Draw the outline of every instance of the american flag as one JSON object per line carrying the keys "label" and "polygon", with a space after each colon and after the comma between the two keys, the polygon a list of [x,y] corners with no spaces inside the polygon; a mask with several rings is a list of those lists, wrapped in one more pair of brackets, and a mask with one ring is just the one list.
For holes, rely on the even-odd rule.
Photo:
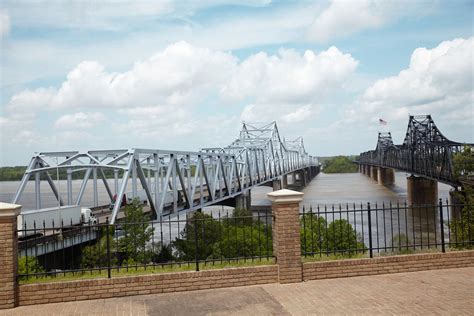
{"label": "american flag", "polygon": [[387,121],[383,120],[384,119],[379,118],[379,121],[380,125],[387,125],[388,124]]}

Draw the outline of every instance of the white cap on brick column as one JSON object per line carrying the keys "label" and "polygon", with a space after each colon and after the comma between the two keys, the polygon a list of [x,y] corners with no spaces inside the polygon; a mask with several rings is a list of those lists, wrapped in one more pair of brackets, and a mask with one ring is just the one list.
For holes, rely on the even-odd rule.
{"label": "white cap on brick column", "polygon": [[283,203],[300,202],[302,201],[304,193],[296,191],[294,191],[286,189],[281,189],[283,190],[280,190],[268,193],[267,194],[268,199],[273,203]]}
{"label": "white cap on brick column", "polygon": [[21,210],[21,205],[12,204],[8,203],[0,202],[0,218],[6,218],[15,217],[19,215]]}

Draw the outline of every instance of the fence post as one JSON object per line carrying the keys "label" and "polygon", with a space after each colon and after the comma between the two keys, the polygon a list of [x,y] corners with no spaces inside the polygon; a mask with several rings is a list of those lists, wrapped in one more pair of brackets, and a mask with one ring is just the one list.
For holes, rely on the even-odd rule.
{"label": "fence post", "polygon": [[445,253],[445,244],[444,225],[444,218],[443,211],[442,200],[440,197],[439,202],[440,221],[441,245],[442,245],[442,252]]}
{"label": "fence post", "polygon": [[[367,203],[368,217],[368,224],[369,242],[369,250],[370,258],[373,258],[373,253],[372,236],[372,228],[371,215],[371,211],[370,202]],[[377,217],[377,214],[376,215]]]}
{"label": "fence post", "polygon": [[199,271],[199,258],[198,239],[198,232],[197,219],[194,215],[192,219],[194,222],[194,230],[195,248],[195,259],[196,271]]}
{"label": "fence post", "polygon": [[0,275],[0,309],[12,308],[18,305],[18,284],[17,280],[18,268],[18,248],[17,225],[17,217],[20,213],[21,205],[10,204],[0,202],[0,260],[1,264]]}
{"label": "fence post", "polygon": [[303,269],[301,257],[301,243],[300,226],[299,205],[303,197],[303,193],[284,189],[266,194],[272,203],[273,221],[272,225],[273,237],[273,252],[275,256],[278,267],[278,271],[279,283],[294,283],[303,281]]}
{"label": "fence post", "polygon": [[110,230],[109,228],[110,226],[108,217],[106,217],[106,240],[107,246],[106,244],[107,250],[107,262],[108,274],[108,278],[111,278],[111,262],[110,243]]}

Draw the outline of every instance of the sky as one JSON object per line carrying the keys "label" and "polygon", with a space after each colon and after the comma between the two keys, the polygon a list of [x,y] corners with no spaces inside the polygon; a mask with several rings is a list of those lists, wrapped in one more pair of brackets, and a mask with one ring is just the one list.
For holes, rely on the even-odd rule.
{"label": "sky", "polygon": [[[474,1],[375,1],[371,0],[349,1],[236,1],[232,0],[206,1],[2,1],[0,6],[0,166],[26,165],[34,152],[48,151],[143,148],[196,151],[202,148],[228,145],[236,138],[243,122],[256,124],[277,121],[280,133],[287,141],[303,136],[306,149],[311,155],[321,156],[357,154],[375,148],[378,132],[390,131],[396,144],[403,143],[409,115],[430,114],[445,136],[456,141],[474,143],[473,95]],[[379,125],[379,119],[389,122],[386,126]]]}

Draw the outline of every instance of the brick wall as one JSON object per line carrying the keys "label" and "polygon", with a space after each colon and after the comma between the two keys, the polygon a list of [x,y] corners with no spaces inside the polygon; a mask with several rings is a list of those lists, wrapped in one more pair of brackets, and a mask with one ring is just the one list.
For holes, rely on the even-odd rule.
{"label": "brick wall", "polygon": [[104,298],[118,297],[134,295],[149,294],[229,287],[274,283],[278,282],[278,267],[274,265],[223,269],[217,270],[209,270],[196,272],[192,271],[188,272],[170,273],[138,276],[118,277],[107,279],[98,279],[19,285],[19,305],[27,305]]}
{"label": "brick wall", "polygon": [[15,278],[17,267],[17,244],[15,236],[14,236],[17,223],[16,218],[0,218],[0,273],[0,309],[11,308],[15,306],[17,291],[16,281]]}
{"label": "brick wall", "polygon": [[404,255],[385,257],[379,257],[371,259],[355,259],[331,261],[313,262],[303,264],[303,275],[304,281],[321,279],[334,278],[357,276],[383,274],[418,271],[424,270],[441,269],[464,267],[474,267],[474,251],[456,251],[444,253],[433,253]]}

